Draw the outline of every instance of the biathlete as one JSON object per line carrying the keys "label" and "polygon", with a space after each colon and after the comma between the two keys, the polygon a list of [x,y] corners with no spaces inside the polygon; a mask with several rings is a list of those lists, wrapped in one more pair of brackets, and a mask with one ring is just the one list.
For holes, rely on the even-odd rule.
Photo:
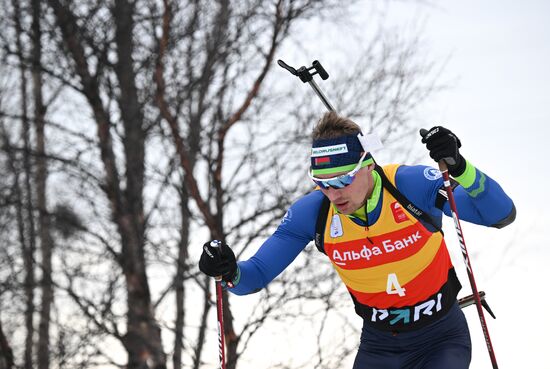
{"label": "biathlete", "polygon": [[[466,320],[457,303],[457,295],[461,287],[450,258],[441,229],[442,214],[451,215],[441,173],[436,169],[426,166],[389,165],[379,168],[369,152],[359,126],[349,119],[331,112],[324,115],[313,130],[310,176],[317,186],[316,190],[301,197],[290,207],[278,228],[249,260],[237,262],[231,249],[223,243],[220,252],[215,252],[208,241],[204,246],[199,265],[201,271],[210,276],[222,276],[228,290],[238,296],[259,291],[283,271],[313,239],[318,249],[327,256],[351,295],[357,314],[363,318],[361,339],[353,369],[396,369],[400,368],[425,369],[468,369],[471,358],[471,340]],[[461,141],[447,128],[433,127],[422,139],[434,161],[445,160],[453,180],[453,192],[462,220],[481,225],[500,228],[512,223],[515,218],[515,206],[497,182],[475,167],[460,154]]]}

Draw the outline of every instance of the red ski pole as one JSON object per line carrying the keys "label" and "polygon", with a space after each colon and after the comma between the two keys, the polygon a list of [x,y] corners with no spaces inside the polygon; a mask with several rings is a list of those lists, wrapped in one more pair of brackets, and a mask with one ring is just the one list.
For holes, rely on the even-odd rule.
{"label": "red ski pole", "polygon": [[444,184],[450,206],[451,211],[460,245],[463,257],[474,298],[487,347],[492,364],[493,369],[498,369],[496,358],[482,307],[482,304],[475,280],[467,249],[459,219],[453,192],[452,190],[447,166],[443,159],[438,164],[444,180]]}
{"label": "red ski pole", "polygon": [[223,294],[221,281],[221,277],[217,277],[215,282],[216,288],[216,299],[217,309],[218,331],[219,357],[220,363],[220,368],[225,369],[225,339],[223,317]]}
{"label": "red ski pole", "polygon": [[[216,277],[215,276],[216,298],[217,311],[218,333],[219,357],[220,363],[220,368],[225,369],[225,336],[224,332],[223,311],[223,300],[222,277],[220,276]],[[222,242],[218,241],[211,241],[210,246],[214,248],[219,252],[221,252],[220,247]]]}

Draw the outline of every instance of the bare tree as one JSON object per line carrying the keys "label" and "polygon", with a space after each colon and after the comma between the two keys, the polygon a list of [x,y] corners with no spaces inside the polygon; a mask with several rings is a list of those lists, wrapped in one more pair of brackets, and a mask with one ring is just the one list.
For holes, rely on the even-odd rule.
{"label": "bare tree", "polygon": [[[121,242],[121,250],[114,255],[123,272],[127,289],[127,331],[122,338],[122,342],[128,353],[128,368],[150,367],[163,369],[166,365],[166,357],[162,347],[160,329],[155,321],[146,269],[145,250],[145,220],[143,205],[145,140],[147,133],[144,117],[143,107],[138,96],[137,77],[134,61],[134,31],[135,3],[122,0],[116,1],[109,10],[113,19],[114,35],[104,35],[113,39],[104,40],[105,46],[89,43],[93,37],[86,29],[78,24],[78,19],[71,6],[56,0],[48,1],[55,15],[55,21],[74,67],[72,72],[78,77],[80,88],[92,111],[97,127],[98,141],[104,173],[104,191],[109,200],[113,217]],[[116,103],[124,133],[122,158],[118,159],[118,155],[113,147],[112,127],[114,125],[111,114],[104,105],[102,97],[101,74],[104,67],[110,67],[114,73],[112,77],[116,82],[120,92],[114,94],[112,102]],[[87,54],[86,46],[98,49],[96,71],[94,71]],[[117,60],[110,64],[101,53],[108,50],[112,42]],[[124,160],[125,170],[122,178],[116,160]]]}

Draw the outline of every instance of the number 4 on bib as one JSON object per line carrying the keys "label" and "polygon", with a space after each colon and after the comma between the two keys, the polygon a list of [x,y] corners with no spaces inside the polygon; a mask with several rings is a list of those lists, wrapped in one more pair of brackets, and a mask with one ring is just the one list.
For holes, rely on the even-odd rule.
{"label": "number 4 on bib", "polygon": [[405,289],[400,286],[399,282],[395,273],[390,273],[392,274],[388,274],[387,285],[386,293],[391,295],[393,294],[397,294],[400,296],[405,296]]}

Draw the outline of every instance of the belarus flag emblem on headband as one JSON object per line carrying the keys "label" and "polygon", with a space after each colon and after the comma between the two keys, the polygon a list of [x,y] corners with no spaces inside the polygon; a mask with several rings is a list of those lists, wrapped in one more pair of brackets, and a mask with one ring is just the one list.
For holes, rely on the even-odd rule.
{"label": "belarus flag emblem on headband", "polygon": [[328,156],[324,157],[319,157],[315,158],[315,165],[329,165],[330,163],[330,157]]}

